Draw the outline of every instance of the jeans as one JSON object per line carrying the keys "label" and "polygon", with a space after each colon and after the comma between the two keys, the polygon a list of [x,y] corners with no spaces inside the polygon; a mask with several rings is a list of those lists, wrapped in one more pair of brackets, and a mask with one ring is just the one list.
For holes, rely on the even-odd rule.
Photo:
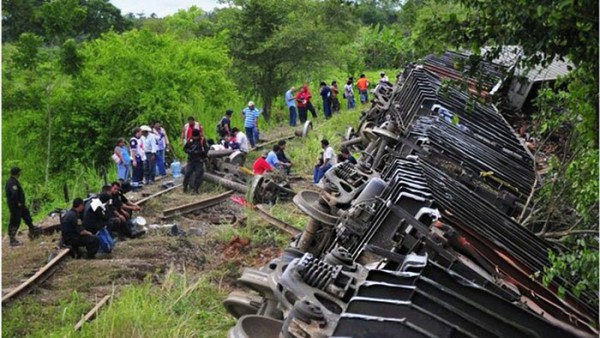
{"label": "jeans", "polygon": [[332,109],[332,105],[330,100],[325,100],[323,104],[324,111],[324,115],[326,119],[327,119],[331,118],[332,114],[331,109]]}
{"label": "jeans", "polygon": [[255,127],[245,127],[246,133],[248,140],[252,147],[256,147],[254,146],[256,145],[254,135],[255,137]]}
{"label": "jeans", "polygon": [[355,108],[355,101],[354,96],[347,96],[347,109],[349,110]]}
{"label": "jeans", "polygon": [[359,89],[359,91],[361,103],[367,103],[369,101],[368,94],[368,90],[364,90],[364,91]]}
{"label": "jeans", "polygon": [[144,171],[145,181],[146,183],[150,183],[154,182],[156,174],[156,153],[146,152],[146,156],[147,160],[144,163]]}
{"label": "jeans", "polygon": [[162,150],[158,150],[156,154],[157,159],[156,160],[157,174],[159,175],[163,175],[163,176],[167,174],[166,172],[165,165],[165,151],[164,149]]}
{"label": "jeans", "polygon": [[332,99],[332,113],[338,113],[340,110],[340,103],[338,98],[337,97]]}
{"label": "jeans", "polygon": [[293,127],[297,126],[296,125],[297,116],[296,107],[294,106],[290,106],[289,109],[289,125]]}
{"label": "jeans", "polygon": [[313,174],[313,180],[315,184],[319,182],[325,174],[332,166],[331,164],[327,164],[324,166],[315,166]]}
{"label": "jeans", "polygon": [[143,168],[144,163],[141,159],[140,157],[136,156],[136,158],[132,160],[135,161],[137,165],[133,168],[132,175],[132,182],[134,182],[139,183],[143,181],[144,175],[144,166]]}
{"label": "jeans", "polygon": [[131,170],[131,165],[130,163],[124,164],[126,163],[120,163],[117,165],[117,169],[118,179],[122,181],[127,181],[129,178]]}

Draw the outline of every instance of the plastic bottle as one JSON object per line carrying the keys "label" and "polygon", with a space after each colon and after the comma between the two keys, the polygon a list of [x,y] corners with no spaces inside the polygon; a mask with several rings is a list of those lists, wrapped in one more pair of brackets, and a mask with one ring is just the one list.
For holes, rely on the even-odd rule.
{"label": "plastic bottle", "polygon": [[181,171],[181,165],[179,161],[177,160],[176,160],[171,164],[172,174],[174,178],[182,176]]}

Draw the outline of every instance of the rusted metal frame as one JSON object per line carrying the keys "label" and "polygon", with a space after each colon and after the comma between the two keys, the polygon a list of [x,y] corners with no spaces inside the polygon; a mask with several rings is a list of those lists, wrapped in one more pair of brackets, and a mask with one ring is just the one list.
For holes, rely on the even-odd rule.
{"label": "rusted metal frame", "polygon": [[156,197],[161,195],[165,193],[173,190],[181,186],[183,184],[178,184],[174,186],[160,191],[154,194],[137,201],[132,204],[138,205],[138,206],[143,204],[149,200]]}
{"label": "rusted metal frame", "polygon": [[74,330],[77,331],[81,329],[86,322],[93,320],[96,316],[99,310],[111,300],[112,296],[113,295],[107,295],[101,299],[94,307],[75,325]]}
{"label": "rusted metal frame", "polygon": [[265,209],[263,205],[260,204],[255,206],[259,216],[266,221],[271,224],[293,236],[299,235],[302,231],[294,226],[277,218],[272,215]]}
{"label": "rusted metal frame", "polygon": [[202,209],[216,205],[220,203],[229,197],[233,193],[232,189],[226,192],[219,195],[184,205],[164,210],[162,218],[164,219],[173,217],[189,213],[193,211]]}
{"label": "rusted metal frame", "polygon": [[62,250],[59,254],[44,266],[41,268],[32,276],[26,281],[11,291],[2,298],[2,305],[5,305],[21,296],[31,292],[34,287],[42,283],[50,277],[56,270],[60,262],[62,262],[70,253],[71,249],[67,248]]}

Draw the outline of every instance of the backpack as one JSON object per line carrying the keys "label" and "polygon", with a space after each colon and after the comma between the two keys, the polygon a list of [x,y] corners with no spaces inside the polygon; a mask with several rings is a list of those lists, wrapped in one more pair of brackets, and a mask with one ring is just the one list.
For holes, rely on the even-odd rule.
{"label": "backpack", "polygon": [[116,242],[112,237],[110,233],[107,229],[108,228],[104,227],[96,234],[100,242],[100,252],[107,253],[113,252],[112,251],[115,246]]}
{"label": "backpack", "polygon": [[216,132],[218,136],[219,136],[223,135],[225,131],[222,124],[225,118],[224,116],[219,122],[216,127]]}

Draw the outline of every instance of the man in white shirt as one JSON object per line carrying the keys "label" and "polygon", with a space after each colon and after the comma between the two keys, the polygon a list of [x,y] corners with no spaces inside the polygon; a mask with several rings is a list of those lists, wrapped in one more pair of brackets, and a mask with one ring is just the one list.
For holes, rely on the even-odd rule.
{"label": "man in white shirt", "polygon": [[333,149],[329,144],[328,139],[324,139],[321,141],[321,145],[324,150],[317,164],[314,169],[314,176],[313,174],[314,183],[317,184],[325,174],[332,166],[336,164],[336,157],[335,153]]}
{"label": "man in white shirt", "polygon": [[142,132],[143,138],[144,151],[146,156],[146,160],[144,163],[144,168],[145,184],[151,184],[154,182],[156,174],[156,166],[158,146],[158,140],[155,134],[149,126],[144,125],[140,127]]}

